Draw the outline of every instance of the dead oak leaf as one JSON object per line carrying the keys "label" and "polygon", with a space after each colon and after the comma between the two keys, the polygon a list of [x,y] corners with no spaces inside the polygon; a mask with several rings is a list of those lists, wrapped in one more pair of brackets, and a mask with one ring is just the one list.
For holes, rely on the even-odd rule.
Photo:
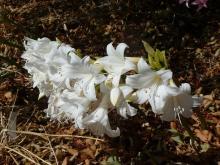
{"label": "dead oak leaf", "polygon": [[202,130],[196,129],[195,132],[197,137],[202,141],[207,143],[207,142],[211,141],[213,135],[210,131],[206,130]]}

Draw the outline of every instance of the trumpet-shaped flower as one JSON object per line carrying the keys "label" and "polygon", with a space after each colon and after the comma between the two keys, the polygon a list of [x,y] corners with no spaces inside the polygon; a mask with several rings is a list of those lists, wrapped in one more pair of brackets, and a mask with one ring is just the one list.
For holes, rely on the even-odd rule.
{"label": "trumpet-shaped flower", "polygon": [[74,52],[74,48],[71,48],[69,45],[61,44],[55,41],[51,41],[47,38],[41,38],[43,39],[34,40],[26,37],[24,45],[26,50],[22,55],[22,58],[26,60],[26,62],[24,68],[28,70],[28,71],[33,77],[34,87],[38,87],[40,91],[40,96],[46,95],[47,96],[55,89],[56,89],[61,86],[62,86],[63,79],[62,78],[59,74],[59,67],[67,63],[70,63],[77,60],[80,60],[78,56],[76,56]]}
{"label": "trumpet-shaped flower", "polygon": [[[75,81],[75,89],[77,89],[79,91],[81,89],[86,97],[91,100],[96,100],[96,95],[95,84],[99,84],[105,80],[106,79],[104,75],[102,74],[100,74],[100,68],[95,66],[96,65],[89,64],[90,57],[85,57],[82,61],[71,64],[66,64],[62,66],[60,72],[62,76],[65,79],[71,80]],[[70,86],[72,85],[67,85]]]}
{"label": "trumpet-shaped flower", "polygon": [[87,116],[82,120],[84,127],[88,129],[94,134],[98,136],[102,136],[105,134],[106,134],[110,137],[116,137],[120,135],[120,131],[118,127],[116,130],[112,130],[112,129],[109,122],[108,114],[108,110],[107,110],[109,102],[109,99],[107,95],[105,95],[102,99],[102,101],[97,109]]}
{"label": "trumpet-shaped flower", "polygon": [[184,84],[182,84],[179,88],[177,87],[173,87],[164,85],[160,85],[157,90],[156,93],[155,97],[150,99],[154,99],[154,104],[155,110],[154,110],[157,114],[161,114],[161,119],[167,121],[172,121],[176,119],[177,117],[181,122],[180,117],[181,114],[184,117],[189,118],[192,114],[193,99],[192,98],[189,94],[191,90],[190,85],[186,83]]}
{"label": "trumpet-shaped flower", "polygon": [[111,86],[113,86],[113,88],[111,92],[111,97],[112,95],[114,99],[111,99],[113,105],[115,105],[117,101],[118,98],[119,100],[120,89],[118,88],[120,83],[121,75],[131,70],[135,70],[136,68],[135,64],[128,59],[127,60],[124,56],[124,52],[125,50],[128,46],[124,43],[120,43],[116,48],[116,50],[113,46],[112,43],[111,43],[107,45],[107,54],[108,56],[100,58],[95,62],[103,65],[104,69],[110,74],[107,77],[108,84],[110,82],[111,82]]}
{"label": "trumpet-shaped flower", "polygon": [[138,98],[137,101],[141,104],[147,101],[152,97],[154,97],[156,91],[159,85],[164,84],[168,84],[168,79],[169,81],[172,77],[172,72],[169,70],[161,70],[154,72],[156,71],[151,70],[150,66],[149,66],[141,57],[138,63],[138,74],[126,76],[126,83],[129,87],[130,86],[135,89],[139,89],[136,93]]}
{"label": "trumpet-shaped flower", "polygon": [[111,78],[112,76],[112,85],[113,83],[114,87],[118,87],[120,81],[121,75],[131,70],[135,70],[136,68],[135,64],[128,59],[127,60],[124,56],[124,52],[125,50],[128,46],[124,43],[120,43],[116,48],[116,50],[113,46],[111,42],[110,44],[107,45],[107,54],[108,56],[100,58],[95,62],[103,65],[105,71],[106,70],[109,74]]}

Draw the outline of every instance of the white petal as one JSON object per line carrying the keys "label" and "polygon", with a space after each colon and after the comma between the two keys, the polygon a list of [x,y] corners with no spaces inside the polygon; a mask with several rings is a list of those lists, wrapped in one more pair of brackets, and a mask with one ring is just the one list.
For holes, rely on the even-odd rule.
{"label": "white petal", "polygon": [[161,117],[161,120],[168,121],[174,121],[176,118],[176,112],[175,114],[173,107],[174,109],[174,104],[172,100],[167,100],[164,106],[165,111],[164,109],[163,113]]}
{"label": "white petal", "polygon": [[172,71],[170,70],[164,70],[162,69],[156,72],[158,73],[156,74],[160,75],[161,78],[164,84],[167,85],[168,81],[168,80],[172,79]]}
{"label": "white petal", "polygon": [[113,75],[112,83],[114,87],[118,87],[120,82],[121,76],[120,74],[116,75]]}
{"label": "white petal", "polygon": [[156,86],[152,88],[150,88],[149,93],[148,100],[152,108],[152,111],[157,114],[161,114],[164,113],[164,107],[166,103],[167,99],[168,95],[169,96],[167,92],[166,91],[166,86],[162,85],[158,85],[160,86]]}
{"label": "white petal", "polygon": [[123,59],[121,59],[117,56],[108,56],[100,58],[97,62],[103,65],[104,69],[105,70],[109,73],[111,74],[114,73],[121,74],[121,73],[123,69],[125,64]]}
{"label": "white petal", "polygon": [[118,114],[119,114],[123,117],[127,119],[127,115],[132,116],[136,115],[137,113],[137,109],[136,109],[128,104],[126,101],[122,102],[117,108],[117,110]]}
{"label": "white petal", "polygon": [[130,116],[135,116],[137,113],[137,109],[133,107],[127,103],[127,114]]}
{"label": "white petal", "polygon": [[126,84],[132,87],[132,88],[139,89],[144,88],[148,88],[152,86],[155,82],[154,77],[155,77],[155,73],[151,72],[144,74],[139,74],[131,75],[126,77]]}
{"label": "white petal", "polygon": [[123,98],[121,90],[117,87],[115,88],[113,88],[110,93],[110,99],[113,106],[117,106],[116,105],[120,99],[122,96]]}
{"label": "white petal", "polygon": [[44,95],[45,97],[45,95],[44,91],[40,91],[39,93],[38,100],[42,98]]}
{"label": "white petal", "polygon": [[83,56],[82,63],[86,64],[89,63],[90,59],[90,57],[89,56],[85,56],[84,58]]}
{"label": "white petal", "polygon": [[190,95],[191,93],[191,88],[190,84],[186,83],[182,83],[179,88],[180,88],[180,90]]}
{"label": "white petal", "polygon": [[124,63],[124,67],[121,74],[123,74],[127,72],[132,70],[136,70],[136,65],[132,62],[130,60],[126,59]]}
{"label": "white petal", "polygon": [[89,129],[92,133],[98,136],[104,136],[102,135],[106,134],[110,137],[116,137],[120,135],[120,131],[118,127],[116,130],[112,130],[109,122],[108,115],[108,111],[105,109],[101,107],[99,107],[93,112],[89,115],[87,116],[83,119],[83,123],[85,126],[85,128]]}
{"label": "white petal", "polygon": [[62,55],[68,55],[69,53],[73,53],[76,54],[74,53],[75,51],[76,50],[69,45],[64,44],[62,43],[58,48],[59,53]]}
{"label": "white petal", "polygon": [[109,56],[115,56],[116,55],[116,51],[112,44],[112,42],[108,44],[106,49],[108,57]]}
{"label": "white petal", "polygon": [[184,111],[180,112],[181,115],[187,118],[191,117],[192,113],[193,100],[191,96],[187,94],[183,93],[181,94],[177,97],[179,105],[182,109]]}
{"label": "white petal", "polygon": [[131,94],[133,90],[131,87],[127,86],[121,86],[119,87],[123,94],[123,95],[125,98]]}
{"label": "white petal", "polygon": [[83,85],[83,92],[86,97],[91,100],[96,100],[96,92],[95,88],[94,79],[88,79],[87,81],[86,79]]}
{"label": "white petal", "polygon": [[127,108],[125,104],[124,104],[119,107],[117,109],[118,114],[124,118],[127,119]]}
{"label": "white petal", "polygon": [[175,87],[171,87],[163,85],[162,84],[159,88],[158,86],[157,94],[155,95],[160,96],[161,103],[165,102],[164,107],[162,103],[159,109],[158,106],[159,105],[161,104],[156,103],[156,110],[160,109],[160,112],[163,114],[161,118],[163,119],[161,120],[170,121],[176,119],[177,116],[179,119],[179,115],[181,115],[188,118],[189,117],[192,115],[192,109],[191,109],[193,104],[192,97],[179,89],[180,88]]}
{"label": "white petal", "polygon": [[99,84],[106,80],[106,77],[104,75],[100,74],[99,74],[94,77],[95,79],[95,84]]}
{"label": "white petal", "polygon": [[158,95],[160,95],[164,97],[168,95],[176,96],[180,94],[181,92],[178,87],[172,87],[164,85],[162,85],[160,86],[161,90],[160,88]]}
{"label": "white petal", "polygon": [[201,106],[203,99],[203,97],[201,96],[192,96],[193,102],[193,107],[197,107]]}
{"label": "white petal", "polygon": [[124,43],[122,43],[118,44],[118,46],[116,48],[117,55],[119,55],[122,59],[124,56],[124,52],[127,47],[128,49],[128,45]]}
{"label": "white petal", "polygon": [[104,84],[106,83],[101,83],[100,85],[100,89],[101,93],[105,94],[109,94],[110,92],[109,88]]}
{"label": "white petal", "polygon": [[71,64],[78,63],[82,60],[81,58],[74,53],[72,52],[69,53],[69,54],[71,58],[70,57],[70,62]]}
{"label": "white petal", "polygon": [[137,102],[138,104],[142,104],[149,100],[149,93],[145,90],[147,89],[140,89],[142,90],[138,90],[136,93],[137,97]]}
{"label": "white petal", "polygon": [[150,68],[151,67],[147,64],[145,60],[141,57],[140,60],[139,60],[137,65],[138,69],[138,73],[142,73],[152,69]]}

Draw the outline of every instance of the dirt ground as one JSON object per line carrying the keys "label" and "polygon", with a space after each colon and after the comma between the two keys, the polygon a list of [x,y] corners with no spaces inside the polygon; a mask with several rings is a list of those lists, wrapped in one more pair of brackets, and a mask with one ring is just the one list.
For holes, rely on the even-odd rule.
{"label": "dirt ground", "polygon": [[[220,51],[220,1],[214,0],[208,0],[208,7],[197,12],[195,7],[188,8],[183,5],[179,5],[175,0],[128,0],[94,1],[88,0],[0,0],[0,61],[1,65],[0,76],[0,164],[8,165],[15,164],[60,164],[64,165],[71,164],[106,164],[111,165],[128,164],[132,165],[137,164],[220,164]],[[47,106],[47,98],[38,99],[38,90],[32,88],[30,77],[22,67],[24,63],[20,58],[23,51],[23,40],[25,36],[36,39],[43,37],[47,37],[53,40],[57,38],[77,49],[84,55],[95,56],[106,56],[106,45],[111,42],[117,43],[124,42],[129,45],[127,56],[147,56],[141,41],[147,41],[154,48],[166,51],[166,55],[169,60],[169,65],[174,74],[175,79],[178,83],[187,82],[191,84],[193,94],[204,95],[204,99],[202,105],[194,110],[194,114],[190,120],[191,126],[190,128],[194,138],[194,143],[184,128],[177,122],[163,122],[148,109],[148,105],[141,106],[137,115],[126,120],[119,118],[115,119],[114,114],[109,114],[113,121],[111,125],[120,127],[121,136],[117,138],[95,137],[85,130],[74,129],[73,123],[61,123],[48,119],[43,111]],[[6,131],[13,128],[17,129],[12,132]]]}

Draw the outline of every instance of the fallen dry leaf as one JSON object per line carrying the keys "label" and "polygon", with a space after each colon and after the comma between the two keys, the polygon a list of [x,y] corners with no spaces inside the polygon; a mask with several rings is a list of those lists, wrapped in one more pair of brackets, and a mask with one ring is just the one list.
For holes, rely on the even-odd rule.
{"label": "fallen dry leaf", "polygon": [[196,129],[195,131],[196,135],[201,141],[206,142],[207,142],[211,141],[213,135],[212,134],[212,133],[207,130],[202,130]]}
{"label": "fallen dry leaf", "polygon": [[13,100],[13,95],[11,91],[9,91],[4,94],[4,95],[8,102],[12,102]]}
{"label": "fallen dry leaf", "polygon": [[62,163],[62,165],[68,165],[68,157],[65,157]]}
{"label": "fallen dry leaf", "polygon": [[84,158],[85,159],[89,158],[87,157],[94,159],[95,157],[95,152],[89,148],[86,148],[80,151],[80,155],[82,159]]}
{"label": "fallen dry leaf", "polygon": [[176,122],[172,121],[174,122],[170,122],[170,128],[173,129],[177,129],[177,127]]}
{"label": "fallen dry leaf", "polygon": [[216,125],[216,133],[219,137],[220,135],[220,123],[219,121]]}
{"label": "fallen dry leaf", "polygon": [[88,159],[85,160],[85,165],[90,165],[90,160]]}
{"label": "fallen dry leaf", "polygon": [[76,149],[68,148],[67,150],[72,156],[76,157],[78,154],[79,153]]}

